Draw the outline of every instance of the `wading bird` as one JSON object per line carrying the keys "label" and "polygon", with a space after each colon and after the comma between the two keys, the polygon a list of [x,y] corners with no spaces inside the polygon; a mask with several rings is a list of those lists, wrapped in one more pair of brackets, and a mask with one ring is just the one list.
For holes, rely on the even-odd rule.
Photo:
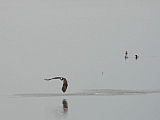
{"label": "wading bird", "polygon": [[137,60],[139,56],[137,55],[135,55],[135,59]]}
{"label": "wading bird", "polygon": [[67,82],[66,78],[60,77],[53,77],[55,78],[45,79],[43,80],[49,81],[55,79],[61,79],[59,80],[63,81],[62,91],[65,92],[66,91],[68,86],[68,82]]}
{"label": "wading bird", "polygon": [[128,53],[126,50],[125,55],[125,60],[128,59],[128,55],[127,57]]}
{"label": "wading bird", "polygon": [[125,53],[126,57],[128,54],[127,50]]}

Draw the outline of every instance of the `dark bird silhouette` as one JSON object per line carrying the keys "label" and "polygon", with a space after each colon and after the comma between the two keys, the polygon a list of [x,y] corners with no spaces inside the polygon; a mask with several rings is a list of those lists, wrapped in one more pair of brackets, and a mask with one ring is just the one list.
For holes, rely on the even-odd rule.
{"label": "dark bird silhouette", "polygon": [[66,91],[68,86],[68,82],[67,82],[66,78],[60,77],[53,77],[55,78],[45,79],[43,80],[49,81],[55,79],[61,79],[59,80],[63,81],[62,91],[65,92]]}
{"label": "dark bird silhouette", "polygon": [[135,59],[137,60],[139,56],[137,55],[135,55]]}
{"label": "dark bird silhouette", "polygon": [[126,57],[128,54],[127,50],[125,53]]}
{"label": "dark bird silhouette", "polygon": [[128,53],[126,50],[125,55],[125,60],[128,59],[128,55],[127,57]]}

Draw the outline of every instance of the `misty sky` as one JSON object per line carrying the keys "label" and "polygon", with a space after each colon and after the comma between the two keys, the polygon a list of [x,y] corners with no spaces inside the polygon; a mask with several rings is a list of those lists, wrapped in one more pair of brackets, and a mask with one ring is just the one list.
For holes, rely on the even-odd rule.
{"label": "misty sky", "polygon": [[[42,93],[61,92],[61,81],[53,81],[47,82],[43,79],[58,76],[66,77],[69,81],[69,87],[67,92],[73,92],[78,90],[94,88],[108,89],[159,89],[160,67],[160,60],[159,55],[160,47],[160,1],[156,0],[134,0],[130,1],[124,0],[120,1],[116,0],[111,1],[107,0],[83,0],[79,1],[67,0],[68,1],[60,0],[49,0],[45,1],[41,0],[35,0],[19,1],[21,0],[10,1],[2,0],[0,3],[0,71],[0,90],[1,88],[0,94],[23,93]],[[124,54],[127,49],[131,58],[137,53],[140,57],[137,61],[133,58],[124,61]]]}

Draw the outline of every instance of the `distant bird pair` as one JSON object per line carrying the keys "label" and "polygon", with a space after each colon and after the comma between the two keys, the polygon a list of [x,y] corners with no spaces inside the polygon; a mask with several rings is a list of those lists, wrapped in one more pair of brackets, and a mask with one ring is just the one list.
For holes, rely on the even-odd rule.
{"label": "distant bird pair", "polygon": [[68,86],[68,82],[67,82],[66,78],[60,77],[53,77],[55,78],[45,79],[43,80],[49,81],[55,79],[61,79],[59,80],[63,81],[62,91],[65,92],[66,91]]}
{"label": "distant bird pair", "polygon": [[[128,59],[128,55],[127,57],[128,53],[126,50],[125,55],[125,59]],[[139,57],[138,55],[135,55],[135,56],[136,61]]]}

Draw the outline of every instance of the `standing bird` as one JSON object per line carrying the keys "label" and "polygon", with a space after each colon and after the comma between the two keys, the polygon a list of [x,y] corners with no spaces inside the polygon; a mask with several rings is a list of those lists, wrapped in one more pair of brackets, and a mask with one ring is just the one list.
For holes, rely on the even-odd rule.
{"label": "standing bird", "polygon": [[125,55],[125,60],[128,59],[128,55],[127,57],[128,53],[126,50]]}
{"label": "standing bird", "polygon": [[128,54],[127,50],[125,53],[126,57]]}
{"label": "standing bird", "polygon": [[137,55],[135,55],[135,59],[137,60],[139,56]]}
{"label": "standing bird", "polygon": [[65,92],[66,91],[68,86],[68,82],[67,82],[66,78],[60,77],[53,77],[55,78],[45,79],[43,80],[49,81],[55,79],[61,79],[59,80],[63,81],[62,91]]}

